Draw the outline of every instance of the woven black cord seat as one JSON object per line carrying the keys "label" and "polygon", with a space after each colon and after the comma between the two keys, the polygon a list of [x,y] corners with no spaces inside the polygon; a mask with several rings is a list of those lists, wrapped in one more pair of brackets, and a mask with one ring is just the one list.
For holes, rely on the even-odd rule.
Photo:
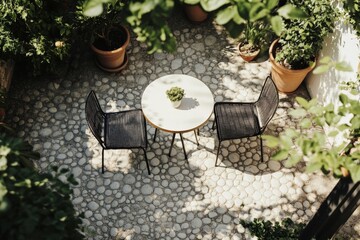
{"label": "woven black cord seat", "polygon": [[88,124],[91,131],[102,147],[102,173],[104,173],[104,149],[125,149],[140,148],[144,151],[144,155],[149,175],[151,174],[146,152],[147,145],[146,122],[141,109],[139,109],[107,113],[103,112],[101,108],[98,100],[94,91],[90,91],[86,101],[85,111]]}
{"label": "woven black cord seat", "polygon": [[222,141],[227,140],[238,139],[247,137],[258,136],[260,137],[261,158],[263,162],[263,146],[261,134],[264,132],[267,125],[274,115],[278,106],[279,100],[278,92],[276,87],[269,75],[264,82],[258,101],[249,103],[247,102],[221,102],[215,103],[214,108],[215,121],[213,127],[217,126],[217,134],[219,142],[215,166],[216,166]]}

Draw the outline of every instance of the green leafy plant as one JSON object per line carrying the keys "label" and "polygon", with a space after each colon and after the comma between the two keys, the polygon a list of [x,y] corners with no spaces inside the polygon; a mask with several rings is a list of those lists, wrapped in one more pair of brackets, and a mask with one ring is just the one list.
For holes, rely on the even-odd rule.
{"label": "green leafy plant", "polygon": [[347,12],[348,13],[349,21],[353,26],[356,31],[357,34],[360,38],[360,0],[343,0],[344,8]]}
{"label": "green leafy plant", "polygon": [[179,87],[173,87],[166,91],[166,93],[167,97],[171,100],[169,101],[179,101],[183,98],[185,94],[184,89],[183,89]]}
{"label": "green leafy plant", "polygon": [[291,219],[287,218],[278,223],[278,221],[274,222],[266,221],[262,219],[255,219],[249,222],[242,220],[240,222],[243,226],[249,230],[252,236],[256,236],[260,240],[279,240],[298,239],[300,233],[305,226],[305,224],[301,223],[294,223]]}
{"label": "green leafy plant", "polygon": [[[273,160],[285,160],[286,166],[292,166],[296,164],[301,160],[305,160],[307,166],[306,168],[308,172],[319,170],[326,174],[332,173],[336,177],[340,177],[345,175],[349,172],[353,181],[356,182],[360,180],[360,144],[359,140],[360,134],[360,103],[358,99],[352,99],[343,93],[339,97],[342,105],[335,111],[333,104],[325,106],[320,106],[315,98],[309,101],[299,97],[296,99],[300,106],[291,110],[289,114],[295,119],[299,121],[300,129],[287,129],[277,137],[269,136],[263,136],[267,141],[268,146],[274,148],[278,147],[278,151],[273,156]],[[313,123],[322,127],[329,126],[331,131],[328,136],[338,139],[333,144],[329,144],[327,137],[322,131],[312,131]]]}
{"label": "green leafy plant", "polygon": [[69,58],[72,41],[73,31],[75,20],[73,13],[72,5],[67,5],[62,1],[58,0],[40,1],[12,0],[13,1],[1,1],[0,6],[0,40],[0,49],[1,57],[5,59],[13,59],[19,61],[26,61],[30,63],[34,76],[44,72],[59,73],[65,68],[61,63],[66,62],[65,60]]}
{"label": "green leafy plant", "polygon": [[[267,24],[262,24],[256,23],[248,33],[254,39],[261,39],[264,33],[268,31],[268,23],[270,23],[272,30],[279,36],[283,29],[283,18],[302,18],[306,16],[302,10],[288,3],[277,10],[279,0],[260,0],[252,1],[238,0],[234,1],[226,0],[213,1],[205,0],[178,0],[188,4],[200,4],[205,11],[217,13],[216,20],[219,24],[224,25],[232,36],[238,36],[244,30],[239,30],[239,25],[244,25],[248,16],[244,18],[240,16],[246,13],[243,3],[251,3],[251,15],[252,21],[262,20],[266,20]],[[165,50],[168,51],[173,51],[176,47],[175,39],[167,23],[167,19],[173,10],[175,5],[175,0],[158,1],[148,0],[143,1],[137,0],[132,0],[124,7],[131,12],[126,18],[128,22],[133,28],[138,37],[136,38],[141,42],[146,42],[149,48],[149,53]],[[92,11],[84,11],[84,15],[92,16],[99,15],[104,11],[106,4],[113,3],[118,0],[86,0],[83,8],[88,9]]]}
{"label": "green leafy plant", "polygon": [[[272,33],[269,15],[277,6],[277,1],[263,1],[259,0],[255,1],[245,0],[239,0],[236,5],[231,5],[225,9],[220,11],[219,12],[216,18],[217,23],[224,25],[230,30],[229,32],[232,37],[236,37],[240,36],[241,41],[247,44],[247,47],[251,49],[259,49],[261,45],[268,43],[272,37]],[[233,17],[231,20],[231,15]]]}
{"label": "green leafy plant", "polygon": [[[124,2],[119,0],[108,2],[104,4],[96,5],[94,6],[101,6],[102,10],[100,14],[95,14],[97,13],[96,8],[89,6],[88,0],[81,0],[78,9],[79,30],[80,34],[85,42],[89,42],[95,44],[97,48],[105,51],[109,51],[114,50],[122,46],[125,42],[128,36],[126,36],[127,33],[121,31],[119,26],[124,23],[126,17],[125,4]],[[88,13],[88,16],[84,15]]]}
{"label": "green leafy plant", "polygon": [[174,0],[158,1],[147,0],[145,1],[134,0],[130,1],[108,0],[83,0],[83,5],[81,8],[81,12],[90,24],[90,30],[92,27],[92,21],[97,21],[103,24],[105,19],[109,17],[109,10],[117,15],[114,20],[121,21],[123,24],[126,21],[131,25],[133,30],[137,35],[137,40],[141,42],[145,42],[147,45],[150,53],[158,52],[164,50],[171,52],[175,50],[176,46],[176,41],[167,23],[167,19],[170,15],[174,6]]}
{"label": "green leafy plant", "polygon": [[160,1],[146,0],[144,1],[137,0],[129,2],[129,10],[131,13],[127,18],[128,23],[132,26],[133,30],[137,36],[137,40],[141,42],[145,42],[148,47],[148,53],[151,54],[155,52],[165,51],[172,52],[176,49],[176,41],[174,36],[170,28],[167,23],[167,20],[170,16],[174,8],[174,0],[166,0]]}
{"label": "green leafy plant", "polygon": [[280,36],[278,47],[274,52],[276,61],[282,65],[290,69],[302,69],[311,66],[322,47],[324,37],[329,33],[333,31],[335,18],[336,20],[337,13],[331,4],[331,0],[306,0],[302,1],[290,0],[289,2],[305,13],[309,17],[294,19],[286,19],[284,22],[284,30]]}
{"label": "green leafy plant", "polygon": [[[68,169],[61,169],[54,167],[52,173],[38,173],[33,167],[31,159],[39,159],[39,154],[32,151],[32,146],[20,139],[12,137],[2,132],[0,135],[0,235],[2,239],[52,239],[83,239],[84,237],[81,232],[82,216],[77,214],[71,201],[70,195],[72,192],[70,185],[77,183]],[[62,182],[61,177],[67,180]]]}

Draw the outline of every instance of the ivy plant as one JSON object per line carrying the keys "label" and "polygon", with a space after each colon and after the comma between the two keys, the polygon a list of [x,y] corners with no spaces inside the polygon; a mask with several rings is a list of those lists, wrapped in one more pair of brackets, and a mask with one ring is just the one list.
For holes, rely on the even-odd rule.
{"label": "ivy plant", "polygon": [[[70,195],[72,192],[70,185],[77,184],[73,176],[69,174],[68,169],[53,168],[52,173],[38,173],[35,169],[31,168],[32,159],[39,159],[39,154],[32,151],[32,146],[20,139],[9,136],[1,132],[0,137],[0,235],[2,239],[32,239],[36,240],[47,239],[51,240],[76,239],[83,239],[84,237],[81,231],[81,215],[77,214],[71,201]],[[64,183],[61,179],[67,179]]]}
{"label": "ivy plant", "polygon": [[[360,104],[359,99],[353,99],[342,93],[339,97],[341,105],[336,111],[333,104],[322,106],[314,99],[308,101],[300,97],[296,98],[299,106],[288,113],[299,122],[299,129],[287,129],[277,137],[269,136],[264,136],[269,147],[278,148],[278,150],[273,157],[274,160],[285,160],[286,166],[293,166],[303,159],[306,163],[308,172],[320,170],[326,174],[332,173],[336,177],[340,177],[345,175],[349,172],[352,179],[355,183],[360,180],[360,144],[359,140],[360,134]],[[331,144],[327,141],[327,136],[321,131],[313,131],[313,124],[323,127],[328,126],[331,130],[328,136],[338,140]]]}

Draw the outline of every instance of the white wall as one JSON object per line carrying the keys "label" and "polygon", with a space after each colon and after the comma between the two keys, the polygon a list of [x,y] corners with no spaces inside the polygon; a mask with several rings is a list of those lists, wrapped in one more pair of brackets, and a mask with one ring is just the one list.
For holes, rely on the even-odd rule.
{"label": "white wall", "polygon": [[339,86],[342,81],[354,81],[356,80],[359,61],[360,53],[360,42],[355,33],[355,32],[350,24],[345,24],[337,21],[334,32],[327,37],[324,42],[323,48],[318,58],[319,59],[325,56],[330,56],[335,61],[345,61],[352,67],[353,71],[349,72],[338,71],[334,69],[322,74],[309,74],[306,80],[306,86],[312,98],[316,98],[325,105],[333,101],[336,107],[339,103],[338,98],[340,91]]}

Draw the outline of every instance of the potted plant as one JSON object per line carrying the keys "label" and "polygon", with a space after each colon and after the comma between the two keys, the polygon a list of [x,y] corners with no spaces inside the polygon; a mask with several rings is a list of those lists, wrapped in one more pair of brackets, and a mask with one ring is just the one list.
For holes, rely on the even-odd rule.
{"label": "potted plant", "polygon": [[229,3],[225,2],[208,6],[209,9],[219,9],[219,10],[216,16],[216,22],[226,27],[231,37],[235,38],[239,38],[240,43],[238,44],[237,48],[241,57],[246,61],[252,61],[260,52],[262,46],[268,46],[274,34],[271,23],[275,22],[279,19],[274,18],[273,14],[278,5],[278,1],[268,0],[270,1],[250,0],[239,0],[235,3]]}
{"label": "potted plant", "polygon": [[272,66],[271,73],[273,79],[279,91],[287,93],[295,91],[309,72],[316,66],[316,57],[321,49],[324,37],[333,30],[334,24],[334,17],[336,13],[329,0],[318,1],[306,0],[299,2],[294,0],[290,0],[291,3],[299,8],[308,15],[308,17],[299,19],[284,19],[284,30],[278,39],[273,42],[269,50],[270,60]]}
{"label": "potted plant", "polygon": [[[121,16],[123,10],[124,10],[125,5],[122,1],[116,0],[104,4],[101,14],[97,14],[97,9],[85,4],[82,7],[79,16],[81,25],[81,29],[86,37],[90,39],[90,45],[96,57],[96,64],[102,69],[109,72],[117,72],[122,70],[126,65],[128,60],[126,54],[126,48],[130,41],[130,36],[129,32],[125,26],[121,25],[124,16]],[[90,37],[87,33],[90,33]]]}
{"label": "potted plant", "polygon": [[265,4],[265,2],[257,1],[243,0],[239,3],[242,7],[237,7],[237,11],[240,17],[240,20],[238,26],[237,31],[241,31],[240,43],[238,44],[237,49],[240,55],[244,60],[248,62],[253,60],[260,53],[261,47],[268,44],[270,38],[272,37],[273,33],[271,30],[271,26],[268,20],[268,15],[263,13],[270,13],[276,5]]}
{"label": "potted plant", "polygon": [[166,91],[166,94],[169,99],[174,107],[177,108],[181,105],[181,101],[183,98],[185,94],[184,89],[183,89],[179,87],[175,86]]}

